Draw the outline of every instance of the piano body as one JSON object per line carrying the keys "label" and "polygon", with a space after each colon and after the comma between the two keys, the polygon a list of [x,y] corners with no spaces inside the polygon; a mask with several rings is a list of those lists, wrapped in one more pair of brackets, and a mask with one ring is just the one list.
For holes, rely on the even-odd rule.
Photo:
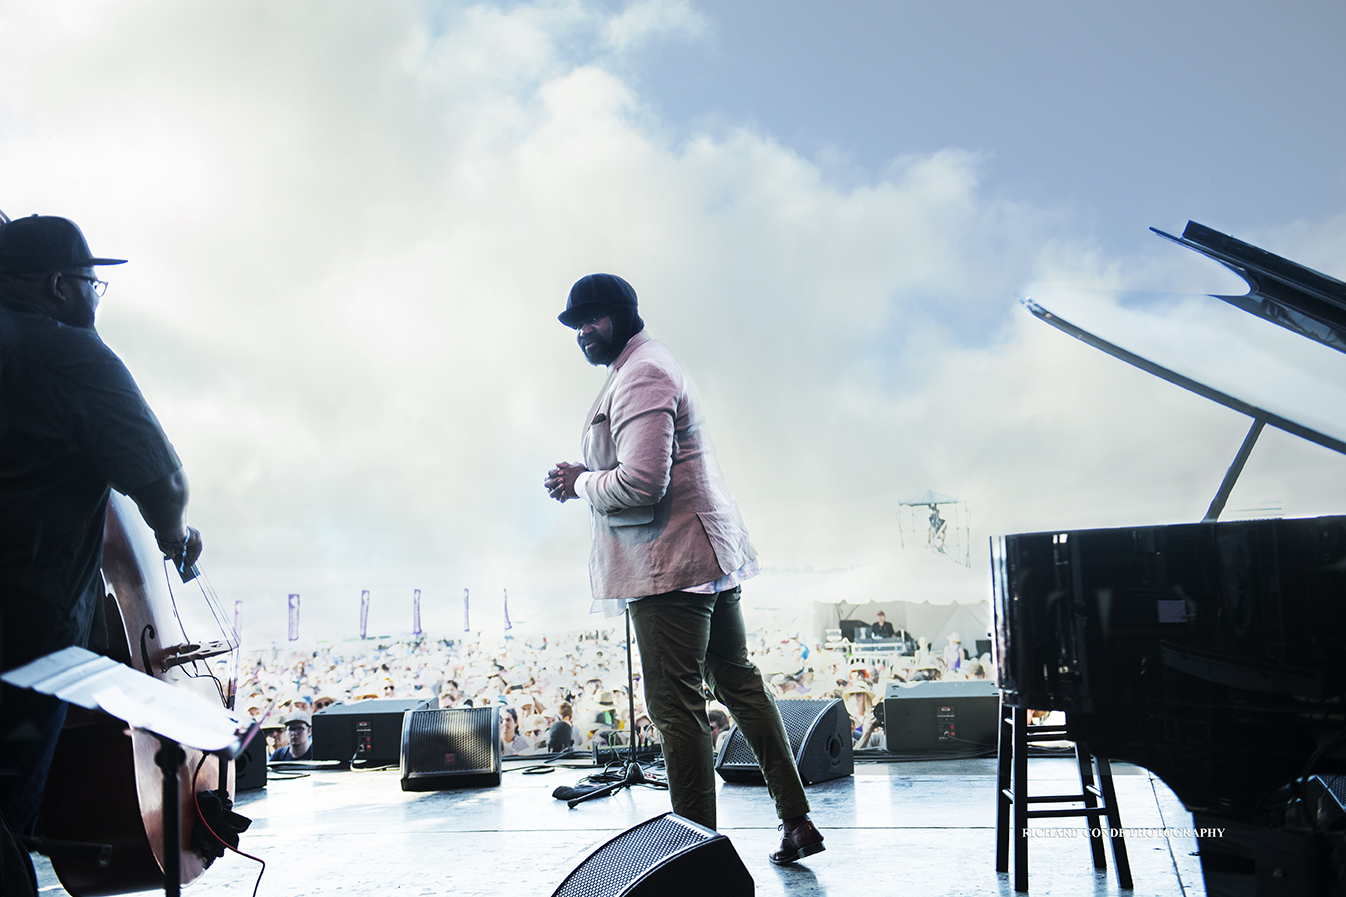
{"label": "piano body", "polygon": [[[1196,828],[1224,828],[1223,836],[1199,839],[1207,894],[1346,894],[1346,523],[1346,517],[1218,521],[1235,481],[1264,426],[1272,425],[1346,454],[1346,399],[1328,382],[1328,410],[1297,407],[1255,370],[1241,372],[1245,382],[1220,383],[1178,358],[1175,364],[1110,337],[1034,300],[1024,301],[1033,315],[1115,356],[1250,416],[1253,423],[1205,517],[1196,523],[1008,535],[991,540],[998,683],[1009,706],[1066,711],[1070,732],[1101,755],[1143,766],[1161,777],[1194,815]],[[1229,266],[1250,284],[1248,296],[1214,298],[1284,328],[1251,325],[1278,340],[1305,338],[1346,353],[1346,284],[1190,221],[1179,241]]]}

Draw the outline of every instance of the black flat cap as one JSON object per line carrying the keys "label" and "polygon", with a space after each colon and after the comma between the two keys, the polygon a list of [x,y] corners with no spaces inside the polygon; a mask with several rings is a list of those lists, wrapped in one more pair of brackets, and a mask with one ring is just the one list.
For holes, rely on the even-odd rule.
{"label": "black flat cap", "polygon": [[637,296],[630,284],[619,276],[602,273],[595,273],[582,278],[573,285],[568,297],[566,309],[557,317],[561,323],[572,328],[582,319],[604,308],[637,308]]}
{"label": "black flat cap", "polygon": [[32,215],[28,217],[16,219],[0,227],[0,273],[52,273],[68,269],[123,264],[127,260],[94,257],[79,227],[69,220],[61,217]]}

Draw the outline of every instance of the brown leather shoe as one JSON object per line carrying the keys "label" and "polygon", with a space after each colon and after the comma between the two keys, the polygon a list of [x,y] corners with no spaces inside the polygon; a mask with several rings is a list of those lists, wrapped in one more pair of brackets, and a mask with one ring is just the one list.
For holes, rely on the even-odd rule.
{"label": "brown leather shoe", "polygon": [[812,821],[806,817],[793,827],[789,827],[783,822],[779,827],[783,833],[780,849],[767,855],[772,863],[779,865],[786,865],[808,856],[824,851],[823,837]]}

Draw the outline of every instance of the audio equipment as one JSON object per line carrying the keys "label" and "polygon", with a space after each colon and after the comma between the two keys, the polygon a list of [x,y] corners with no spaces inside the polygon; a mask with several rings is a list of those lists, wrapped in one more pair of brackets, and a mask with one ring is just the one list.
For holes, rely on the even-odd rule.
{"label": "audio equipment", "polygon": [[667,813],[639,824],[599,847],[574,870],[553,893],[553,897],[680,897],[691,894],[713,894],[717,897],[752,897],[756,885],[727,837],[672,813]]}
{"label": "audio equipment", "polygon": [[[784,699],[777,702],[801,779],[807,785],[852,775],[854,767],[850,719],[844,704],[838,699]],[[718,752],[715,769],[726,782],[764,784],[753,750],[735,724]]]}
{"label": "audio equipment", "polygon": [[259,730],[241,753],[234,759],[235,769],[235,792],[265,788],[267,784],[267,741],[264,733]]}
{"label": "audio equipment", "polygon": [[905,685],[890,682],[883,704],[884,733],[889,753],[974,753],[996,749],[999,732],[999,689],[992,680],[954,680],[924,682]]}
{"label": "audio equipment", "polygon": [[411,699],[376,699],[344,704],[333,704],[312,716],[313,760],[361,761],[366,766],[393,765],[399,762],[403,717],[407,711],[423,709],[428,706],[428,701]]}
{"label": "audio equipment", "polygon": [[466,787],[493,787],[501,784],[501,748],[494,707],[413,710],[405,714],[401,736],[400,770],[402,791],[424,791]]}

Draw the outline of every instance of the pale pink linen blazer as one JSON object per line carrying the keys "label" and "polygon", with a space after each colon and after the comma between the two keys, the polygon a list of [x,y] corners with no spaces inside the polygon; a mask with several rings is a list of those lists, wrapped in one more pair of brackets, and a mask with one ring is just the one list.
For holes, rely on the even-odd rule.
{"label": "pale pink linen blazer", "polygon": [[704,430],[697,400],[681,368],[668,348],[642,331],[633,336],[610,368],[609,376],[587,416],[582,437],[582,453],[586,468],[595,472],[584,485],[590,506],[593,541],[590,559],[591,585],[594,599],[617,599],[649,596],[708,583],[739,568],[756,556],[736,505],[725,486]]}

